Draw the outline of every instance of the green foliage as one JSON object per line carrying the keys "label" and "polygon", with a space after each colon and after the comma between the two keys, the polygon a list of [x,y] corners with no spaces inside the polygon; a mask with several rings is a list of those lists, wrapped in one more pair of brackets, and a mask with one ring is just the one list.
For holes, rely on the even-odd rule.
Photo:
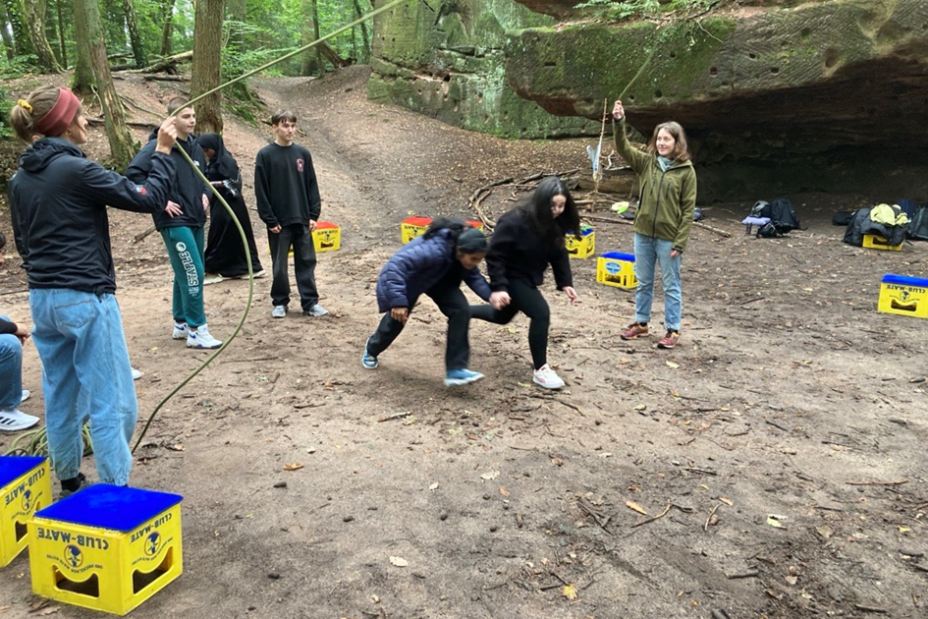
{"label": "green foliage", "polygon": [[9,139],[13,137],[14,133],[9,123],[9,112],[15,104],[14,100],[7,98],[10,96],[4,88],[0,88],[0,139]]}

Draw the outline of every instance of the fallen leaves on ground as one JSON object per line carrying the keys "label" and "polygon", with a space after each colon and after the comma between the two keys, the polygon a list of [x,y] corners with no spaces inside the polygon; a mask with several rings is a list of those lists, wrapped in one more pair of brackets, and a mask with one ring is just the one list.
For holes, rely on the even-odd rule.
{"label": "fallen leaves on ground", "polygon": [[297,462],[292,463],[283,465],[283,470],[288,471],[295,471],[304,468],[304,464]]}
{"label": "fallen leaves on ground", "polygon": [[389,556],[389,560],[391,564],[397,567],[406,567],[409,565],[407,560],[401,557],[397,556]]}
{"label": "fallen leaves on ground", "polygon": [[637,503],[629,500],[630,501],[626,501],[626,506],[636,512],[642,515],[647,515],[647,511],[641,506]]}

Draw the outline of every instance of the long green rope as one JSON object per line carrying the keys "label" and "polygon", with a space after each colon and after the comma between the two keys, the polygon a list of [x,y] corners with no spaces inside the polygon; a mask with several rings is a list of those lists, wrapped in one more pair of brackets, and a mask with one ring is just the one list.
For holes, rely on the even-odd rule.
{"label": "long green rope", "polygon": [[[200,178],[210,189],[231,217],[240,235],[245,252],[249,279],[248,300],[244,311],[232,334],[226,339],[222,345],[159,402],[147,420],[132,450],[132,454],[137,450],[154,420],[164,405],[224,351],[238,335],[250,311],[254,292],[254,276],[248,244],[243,227],[231,207],[195,164],[183,147],[177,150]],[[316,40],[193,98],[183,108],[189,107],[211,95],[308,50],[384,12],[411,0],[393,0],[387,4]],[[48,454],[46,427],[41,429],[20,435],[14,442],[7,454]],[[86,424],[82,430],[85,444],[92,450],[92,445]],[[20,448],[20,442],[25,442],[24,446]]]}

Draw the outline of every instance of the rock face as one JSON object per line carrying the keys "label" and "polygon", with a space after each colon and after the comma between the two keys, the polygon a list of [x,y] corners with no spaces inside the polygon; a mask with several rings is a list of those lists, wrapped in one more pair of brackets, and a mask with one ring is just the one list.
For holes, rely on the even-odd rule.
{"label": "rock face", "polygon": [[[658,25],[648,22],[613,24],[560,22],[529,12],[527,8],[563,17],[573,10],[560,0],[518,0],[522,7],[503,0],[454,0],[441,3],[420,2],[411,22],[396,18],[379,23],[380,78],[370,91],[398,100],[397,91],[407,92],[405,104],[465,127],[511,136],[596,134],[604,99],[623,98],[630,123],[648,136],[656,123],[672,118],[685,125],[699,170],[700,199],[763,198],[802,190],[863,191],[881,194],[881,202],[906,196],[928,201],[928,159],[920,150],[928,141],[928,125],[923,118],[928,105],[928,0],[837,0],[801,3],[785,8],[776,0],[769,5]],[[512,102],[517,96],[532,102],[563,122],[550,121]],[[416,53],[401,52],[400,38],[417,40]]]}
{"label": "rock face", "polygon": [[518,96],[508,82],[503,49],[513,31],[532,26],[553,26],[554,20],[550,17],[535,13],[511,0],[420,0],[381,15],[374,23],[372,74],[368,94],[373,99],[398,104],[457,126],[507,137],[541,138],[599,132],[599,126],[580,117],[551,115],[534,102]]}

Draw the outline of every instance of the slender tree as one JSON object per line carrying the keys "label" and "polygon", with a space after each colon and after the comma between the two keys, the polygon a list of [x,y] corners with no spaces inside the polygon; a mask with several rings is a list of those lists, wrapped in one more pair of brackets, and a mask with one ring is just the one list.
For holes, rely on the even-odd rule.
{"label": "slender tree", "polygon": [[229,47],[240,53],[245,52],[245,40],[244,31],[241,25],[245,23],[247,18],[246,7],[246,0],[227,0],[226,5],[226,20],[236,23],[232,26],[228,42]]}
{"label": "slender tree", "polygon": [[[74,0],[75,16],[75,34],[78,52],[78,65],[81,65],[81,55],[89,56],[92,73],[92,82],[98,93],[114,166],[120,169],[127,167],[134,153],[133,141],[125,120],[125,113],[122,102],[115,90],[108,60],[98,0]],[[91,91],[82,87],[81,92],[86,95]],[[75,81],[79,78],[75,70]]]}
{"label": "slender tree", "polygon": [[126,26],[128,32],[134,60],[137,68],[142,68],[146,66],[147,62],[145,49],[139,28],[135,7],[134,0],[123,0],[123,7],[125,16]]}
{"label": "slender tree", "polygon": [[35,53],[25,20],[25,12],[23,0],[3,0],[10,23],[14,45],[15,55],[27,55]]}
{"label": "slender tree", "polygon": [[2,39],[7,59],[12,60],[15,55],[15,45],[9,29],[11,28],[5,5],[4,3],[0,3],[0,35]]}
{"label": "slender tree", "polygon": [[176,0],[161,0],[162,14],[162,20],[163,24],[161,41],[160,52],[163,57],[167,57],[172,55],[173,23],[173,13]]}
{"label": "slender tree", "polygon": [[46,0],[24,0],[23,4],[25,21],[32,44],[34,52],[37,56],[39,68],[45,73],[56,73],[61,72],[61,68],[48,42],[45,31]]}
{"label": "slender tree", "polygon": [[[191,93],[194,98],[220,85],[221,79],[222,26],[226,0],[198,0],[196,6],[194,37],[193,64],[191,78]],[[202,132],[222,132],[223,122],[221,111],[221,93],[217,92],[198,102],[196,106],[198,130]]]}
{"label": "slender tree", "polygon": [[59,60],[64,70],[68,68],[67,52],[65,38],[65,23],[62,16],[62,4],[65,0],[55,0],[56,10],[56,28],[58,39]]}
{"label": "slender tree", "polygon": [[94,85],[94,76],[91,59],[90,36],[87,14],[87,3],[91,0],[73,0],[74,18],[74,32],[76,56],[71,87],[75,92],[86,95],[92,94]]}
{"label": "slender tree", "polygon": [[[366,22],[361,22],[360,27],[362,42],[362,51],[357,60],[361,63],[365,63],[369,60],[371,52],[371,47]],[[353,0],[353,4],[356,18],[360,18],[364,15],[359,0]]]}
{"label": "slender tree", "polygon": [[[320,38],[317,0],[302,0],[303,25],[301,29],[302,39],[302,46]],[[301,74],[307,76],[324,74],[325,68],[321,48],[317,45],[306,52],[302,59]]]}

